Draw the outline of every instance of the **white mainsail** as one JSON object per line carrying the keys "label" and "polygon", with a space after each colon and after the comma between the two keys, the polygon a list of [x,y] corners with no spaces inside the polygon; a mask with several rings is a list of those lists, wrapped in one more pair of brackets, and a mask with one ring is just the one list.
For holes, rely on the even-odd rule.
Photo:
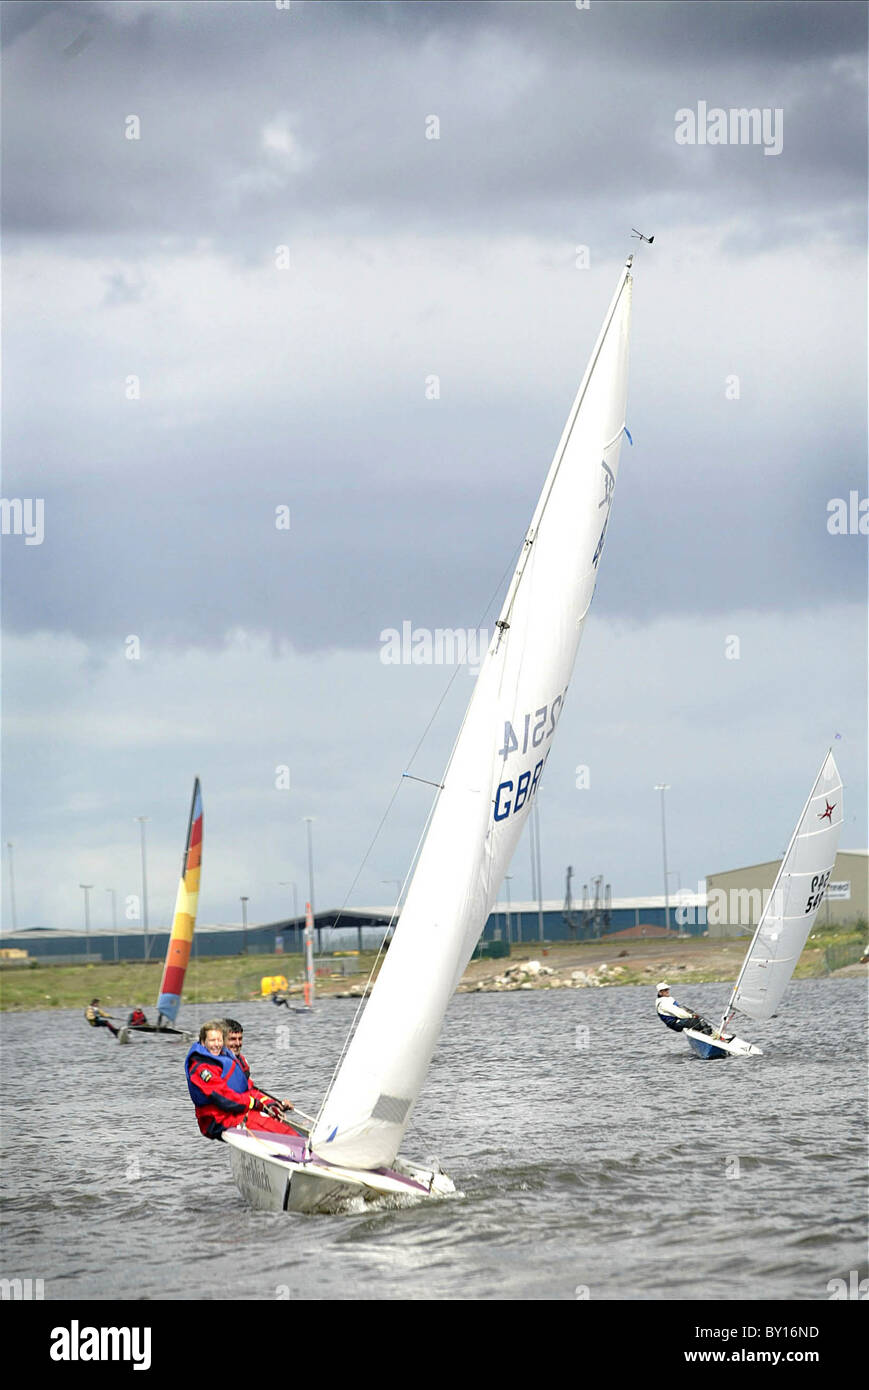
{"label": "white mainsail", "polygon": [[773,1015],[787,987],[813,925],[835,863],[842,818],[842,781],[831,751],[826,756],[786,852],[733,991],[724,1020],[736,1009],[760,1021]]}
{"label": "white mainsail", "polygon": [[395,1157],[430,1062],[448,1004],[491,911],[533,801],[564,702],[586,616],[592,600],[612,503],[625,420],[632,282],[630,257],[623,271],[553,461],[446,772],[397,929],[372,995],[321,1111],[310,1142],[315,1153],[327,1161],[364,1169],[388,1166]]}

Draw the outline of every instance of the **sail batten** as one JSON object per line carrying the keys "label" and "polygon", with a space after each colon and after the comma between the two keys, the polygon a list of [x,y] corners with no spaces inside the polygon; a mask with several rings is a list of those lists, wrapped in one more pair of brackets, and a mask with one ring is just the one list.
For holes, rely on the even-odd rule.
{"label": "sail batten", "polygon": [[390,1165],[394,1159],[423,1082],[449,1002],[490,913],[536,794],[568,690],[585,617],[592,599],[611,510],[625,416],[632,279],[628,265],[622,273],[547,475],[437,798],[396,931],[370,999],[311,1134],[313,1150],[324,1159],[363,1170]]}
{"label": "sail batten", "polygon": [[158,1015],[174,1023],[180,1006],[184,981],[192,946],[198,905],[204,825],[202,799],[200,784],[196,777],[194,786],[179,885],[177,893],[172,926],[157,1003]]}

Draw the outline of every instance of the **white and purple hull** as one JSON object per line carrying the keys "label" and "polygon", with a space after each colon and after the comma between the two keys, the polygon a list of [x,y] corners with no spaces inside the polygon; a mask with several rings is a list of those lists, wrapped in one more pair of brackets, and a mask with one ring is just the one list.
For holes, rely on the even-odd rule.
{"label": "white and purple hull", "polygon": [[455,1194],[454,1185],[448,1177],[436,1169],[420,1167],[396,1158],[396,1167],[373,1170],[357,1170],[329,1164],[307,1152],[305,1137],[253,1131],[240,1127],[224,1133],[223,1142],[230,1146],[233,1176],[243,1196],[255,1209],[312,1214],[359,1210],[365,1204],[402,1205]]}

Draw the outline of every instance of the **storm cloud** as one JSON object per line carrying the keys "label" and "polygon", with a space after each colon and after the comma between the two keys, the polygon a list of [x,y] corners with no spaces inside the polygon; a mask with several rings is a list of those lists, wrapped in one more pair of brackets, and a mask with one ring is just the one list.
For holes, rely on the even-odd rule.
{"label": "storm cloud", "polygon": [[[130,636],[152,662],[201,662],[222,684],[209,717],[215,753],[248,710],[231,657],[241,634],[254,643],[260,680],[300,681],[298,662],[377,662],[382,630],[402,625],[473,628],[492,620],[624,255],[637,251],[627,447],[593,616],[609,634],[684,630],[686,662],[706,630],[715,643],[751,614],[756,662],[787,632],[846,632],[865,601],[865,536],[829,532],[831,499],[866,495],[866,7],[844,4],[306,4],[6,3],[3,7],[3,497],[44,500],[44,542],[3,535],[3,630],[30,655],[6,695],[6,833],[36,832],[40,800],[24,769],[39,747],[25,672],[42,682],[55,650],[73,664],[43,710],[43,731],[62,723],[61,690],[80,660],[106,719],[126,706]],[[757,144],[678,144],[677,112],[710,108],[781,111],[781,152]],[[108,785],[129,763],[117,751],[101,769],[93,836],[111,839]],[[752,750],[782,740],[774,711],[794,696],[784,673]],[[53,787],[61,805],[95,775],[92,749]],[[365,755],[345,788],[349,801],[368,798],[373,766]],[[631,869],[636,891],[656,873],[653,840]],[[865,685],[857,676],[839,723],[859,724]],[[667,689],[658,687],[647,725],[667,724]],[[156,798],[179,751],[156,753]],[[710,710],[692,715],[714,741],[721,726]],[[356,846],[348,812],[335,845]],[[145,712],[129,706],[131,747]],[[341,898],[338,850],[329,900]],[[607,775],[623,793],[628,765]],[[641,247],[631,228],[656,236]]]}

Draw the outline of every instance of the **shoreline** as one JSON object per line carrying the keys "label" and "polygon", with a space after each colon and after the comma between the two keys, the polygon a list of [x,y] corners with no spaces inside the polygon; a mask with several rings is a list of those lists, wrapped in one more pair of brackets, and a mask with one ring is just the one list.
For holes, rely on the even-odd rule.
{"label": "shoreline", "polygon": [[[683,938],[613,939],[579,943],[531,943],[514,946],[509,957],[471,961],[457,987],[456,993],[485,993],[518,990],[578,989],[640,985],[654,988],[659,980],[668,979],[672,987],[700,983],[733,983],[739,971],[751,937],[733,939]],[[867,965],[854,964],[832,972],[826,968],[824,956],[828,941],[820,940],[807,945],[796,968],[794,979],[825,978],[842,974],[866,974]],[[359,997],[363,988],[340,991],[339,997]]]}
{"label": "shoreline", "polygon": [[[652,987],[661,979],[668,979],[672,988],[698,983],[734,981],[746,952],[748,939],[671,938],[605,939],[587,942],[515,943],[509,957],[472,960],[457,987],[458,994],[563,988],[574,989],[640,985]],[[82,1008],[96,995],[105,1010],[127,1009],[138,1003],[153,1010],[162,968],[162,962],[105,963],[82,966],[24,965],[0,970],[0,1012]],[[287,993],[294,998],[303,992],[299,974],[300,956],[212,957],[191,963],[183,998],[184,1006],[243,1000],[271,1003],[271,996],[261,994],[260,981],[263,976],[282,974],[290,981]],[[826,947],[844,942],[860,945],[860,936],[842,933],[816,933],[804,951],[795,972],[795,979],[865,974],[868,966],[855,963],[830,971],[825,962]],[[362,997],[376,957],[371,951],[355,959],[359,969],[351,976],[336,972],[316,978],[317,999]]]}

